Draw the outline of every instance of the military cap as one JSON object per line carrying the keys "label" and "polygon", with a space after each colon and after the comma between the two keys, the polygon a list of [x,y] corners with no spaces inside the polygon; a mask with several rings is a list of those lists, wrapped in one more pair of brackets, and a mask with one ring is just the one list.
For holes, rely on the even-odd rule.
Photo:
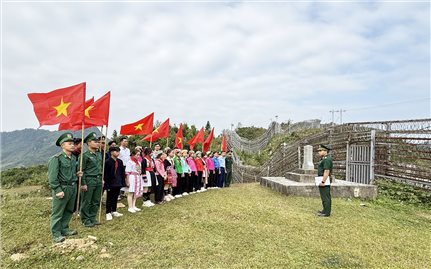
{"label": "military cap", "polygon": [[84,143],[87,143],[91,141],[98,141],[99,139],[96,134],[95,132],[93,132],[89,133],[86,137],[85,136]]}
{"label": "military cap", "polygon": [[68,132],[63,134],[57,139],[56,144],[58,146],[62,146],[60,145],[64,142],[72,142],[74,141],[72,133],[71,133]]}
{"label": "military cap", "polygon": [[109,148],[109,152],[111,152],[115,151],[120,152],[120,148],[115,146],[116,147],[111,147]]}
{"label": "military cap", "polygon": [[333,149],[328,145],[322,144],[321,145],[320,143],[318,150],[319,151],[329,151]]}

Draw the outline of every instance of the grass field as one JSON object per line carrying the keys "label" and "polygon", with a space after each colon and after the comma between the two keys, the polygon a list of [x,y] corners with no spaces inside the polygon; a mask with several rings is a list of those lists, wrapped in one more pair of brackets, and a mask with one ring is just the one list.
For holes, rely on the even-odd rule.
{"label": "grass field", "polygon": [[[95,228],[85,228],[79,225],[75,219],[71,228],[77,228],[79,235],[71,238],[85,238],[89,235],[97,236],[98,240],[91,248],[63,253],[53,246],[49,231],[50,202],[42,192],[33,191],[28,195],[22,192],[15,194],[13,189],[3,195],[1,210],[2,267],[7,268],[250,268],[431,268],[431,210],[423,208],[378,202],[366,203],[366,207],[360,206],[360,200],[333,199],[333,215],[329,218],[317,218],[314,212],[320,208],[320,200],[316,198],[287,197],[255,184],[237,185],[227,189],[212,190],[178,199],[166,204],[147,209],[133,215],[120,208],[125,215]],[[10,255],[21,252],[27,257],[18,262],[11,261]],[[99,255],[106,250],[111,257],[103,258]],[[77,256],[84,256],[83,260],[77,260]]]}

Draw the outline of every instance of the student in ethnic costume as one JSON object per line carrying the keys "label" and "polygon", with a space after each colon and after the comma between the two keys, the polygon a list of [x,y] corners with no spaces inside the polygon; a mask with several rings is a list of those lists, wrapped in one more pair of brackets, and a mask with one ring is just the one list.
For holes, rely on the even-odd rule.
{"label": "student in ethnic costume", "polygon": [[128,188],[127,192],[128,208],[129,213],[135,213],[142,210],[136,207],[136,202],[137,198],[141,197],[143,193],[143,182],[141,174],[141,164],[138,160],[140,153],[136,150],[132,150],[130,159],[126,165],[126,184]]}
{"label": "student in ethnic costume", "polygon": [[190,188],[191,182],[191,174],[192,172],[187,162],[188,153],[187,150],[182,150],[181,153],[181,163],[182,169],[184,176],[183,187],[183,191],[182,195],[185,196],[189,195]]}
{"label": "student in ethnic costume", "polygon": [[208,188],[212,188],[216,185],[214,183],[215,173],[215,169],[213,159],[212,160],[213,155],[211,151],[208,151],[207,154],[207,158],[205,159],[208,172],[208,183],[206,187]]}
{"label": "student in ethnic costume", "polygon": [[177,185],[178,186],[174,187],[174,196],[175,198],[179,198],[182,197],[184,180],[184,175],[181,164],[181,150],[177,149],[175,149],[174,152],[175,152],[175,156],[173,158],[175,171],[177,174]]}
{"label": "student in ethnic costume", "polygon": [[110,157],[105,161],[104,182],[104,187],[107,191],[106,208],[106,220],[109,221],[113,219],[113,217],[120,217],[124,214],[117,212],[117,199],[120,193],[120,189],[125,185],[125,169],[121,159],[118,158],[120,153],[120,147],[110,147],[109,150],[110,154],[109,155]]}
{"label": "student in ethnic costume", "polygon": [[175,198],[172,194],[172,186],[175,184],[176,187],[177,176],[176,172],[174,168],[174,163],[173,159],[174,155],[174,151],[170,149],[166,149],[165,155],[166,154],[167,155],[166,159],[164,161],[164,165],[167,176],[164,183],[165,183],[164,190],[165,200],[169,201],[175,199]]}
{"label": "student in ethnic costume", "polygon": [[201,192],[202,190],[203,182],[204,168],[205,168],[203,159],[200,151],[196,152],[196,157],[194,160],[196,165],[197,173],[197,182],[195,187],[197,192]]}
{"label": "student in ethnic costume", "polygon": [[196,193],[197,189],[198,175],[195,161],[194,160],[195,154],[193,150],[190,150],[188,154],[187,163],[189,165],[191,172],[191,177],[188,192],[191,193]]}
{"label": "student in ethnic costume", "polygon": [[155,159],[156,176],[158,185],[157,187],[156,200],[156,204],[160,204],[163,202],[164,198],[164,192],[163,194],[164,188],[164,183],[166,178],[167,180],[167,176],[166,171],[164,165],[164,161],[166,157],[165,153],[162,152],[157,155],[156,161]]}
{"label": "student in ethnic costume", "polygon": [[215,151],[213,154],[213,158],[212,158],[214,165],[215,169],[214,184],[214,188],[219,188],[218,186],[220,174],[220,168],[219,157],[219,153]]}
{"label": "student in ethnic costume", "polygon": [[151,207],[155,205],[155,204],[151,202],[150,197],[151,190],[155,191],[157,183],[157,181],[155,173],[155,165],[153,159],[151,158],[152,150],[152,149],[147,147],[143,151],[143,156],[141,164],[142,166],[143,189],[143,207]]}

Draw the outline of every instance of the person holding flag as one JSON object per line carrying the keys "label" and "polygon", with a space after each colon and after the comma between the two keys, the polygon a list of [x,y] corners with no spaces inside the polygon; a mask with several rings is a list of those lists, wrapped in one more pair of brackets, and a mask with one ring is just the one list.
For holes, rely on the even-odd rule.
{"label": "person holding flag", "polygon": [[93,227],[100,224],[96,219],[97,214],[101,197],[102,187],[102,173],[103,159],[99,149],[99,139],[95,132],[92,132],[85,137],[84,142],[88,145],[88,150],[83,154],[82,165],[82,169],[83,173],[81,191],[81,200],[80,215],[82,224],[86,227]]}
{"label": "person holding flag", "polygon": [[72,133],[64,133],[57,139],[56,144],[58,146],[63,150],[49,159],[48,164],[48,179],[50,188],[52,193],[51,232],[55,243],[63,242],[66,236],[76,235],[77,231],[69,229],[69,224],[74,211],[77,188],[77,176],[82,176],[82,172],[78,172],[76,157],[72,154],[75,149]]}

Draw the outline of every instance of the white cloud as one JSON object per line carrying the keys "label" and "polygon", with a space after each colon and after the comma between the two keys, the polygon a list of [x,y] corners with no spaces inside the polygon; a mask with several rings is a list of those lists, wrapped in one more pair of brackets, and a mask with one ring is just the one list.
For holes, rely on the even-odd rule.
{"label": "white cloud", "polygon": [[[343,3],[246,3],[231,5],[211,3],[158,3],[109,3],[101,4],[89,3],[61,4],[45,3],[31,4],[5,3],[3,13],[3,110],[8,116],[3,118],[3,130],[10,130],[38,126],[25,93],[42,92],[87,80],[88,95],[99,97],[107,90],[112,90],[111,127],[118,129],[120,125],[134,121],[154,111],[158,120],[170,117],[172,122],[185,122],[199,126],[209,121],[220,131],[234,122],[264,126],[277,114],[282,119],[304,120],[311,118],[328,119],[328,110],[333,107],[351,108],[376,104],[390,103],[400,99],[429,96],[430,48],[429,3],[377,3],[365,4]],[[401,113],[390,107],[382,111],[352,116],[350,120],[382,120],[393,117],[426,117],[429,112],[429,103],[410,104],[416,111],[408,110]]]}

